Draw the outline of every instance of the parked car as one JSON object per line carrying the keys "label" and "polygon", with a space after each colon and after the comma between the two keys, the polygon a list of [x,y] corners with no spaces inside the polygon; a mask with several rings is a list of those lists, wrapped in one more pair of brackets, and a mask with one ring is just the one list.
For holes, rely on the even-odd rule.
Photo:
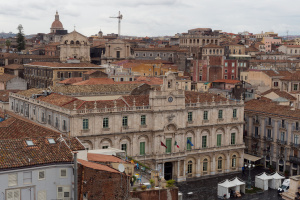
{"label": "parked car", "polygon": [[282,184],[278,189],[278,193],[287,192],[289,188],[290,184],[290,179],[285,179]]}

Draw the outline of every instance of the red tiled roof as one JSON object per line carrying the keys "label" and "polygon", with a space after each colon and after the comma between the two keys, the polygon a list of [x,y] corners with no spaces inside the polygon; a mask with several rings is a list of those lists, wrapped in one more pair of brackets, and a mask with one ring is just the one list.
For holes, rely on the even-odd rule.
{"label": "red tiled roof", "polygon": [[3,102],[9,102],[9,93],[11,92],[15,93],[19,91],[20,90],[0,90],[0,101]]}
{"label": "red tiled roof", "polygon": [[280,89],[271,89],[269,90],[268,90],[262,93],[261,95],[263,95],[263,96],[268,94],[272,92],[273,92],[279,96],[280,97],[287,98],[285,99],[292,100],[296,100],[298,99],[288,93],[284,91],[280,91]]}
{"label": "red tiled roof", "polygon": [[163,83],[163,79],[156,77],[149,77],[141,76],[137,78],[135,82],[141,82],[145,83],[149,85],[162,85]]}
{"label": "red tiled roof", "polygon": [[63,84],[70,85],[75,83],[82,82],[82,77],[73,77],[75,78],[70,78],[63,80],[57,83]]}
{"label": "red tiled roof", "polygon": [[204,48],[224,48],[218,45],[212,44],[208,44],[203,47]]}
{"label": "red tiled roof", "polygon": [[128,163],[128,162],[121,159],[115,156],[111,155],[107,155],[91,153],[88,153],[87,155],[87,159],[90,161],[100,162],[115,163]]}
{"label": "red tiled roof", "polygon": [[0,75],[0,82],[7,82],[16,77],[17,77],[17,76],[9,74],[2,74],[4,75]]}
{"label": "red tiled roof", "polygon": [[122,100],[123,98],[128,106],[129,105],[131,108],[134,104],[133,102],[135,101],[135,106],[144,106],[142,105],[146,106],[149,105],[149,95],[129,95],[127,96],[122,96]]}
{"label": "red tiled roof", "polygon": [[262,72],[271,77],[282,76],[287,76],[291,74],[291,72],[287,71],[279,71],[275,72],[274,70],[263,70]]}
{"label": "red tiled roof", "polygon": [[225,79],[222,79],[213,81],[215,83],[222,83],[233,84],[240,83],[240,81],[238,80]]}
{"label": "red tiled roof", "polygon": [[9,69],[24,69],[24,66],[23,65],[15,64],[12,64],[4,66],[4,68]]}
{"label": "red tiled roof", "polygon": [[99,170],[104,171],[115,173],[120,173],[120,172],[108,166],[95,163],[87,161],[80,159],[78,159],[78,163],[79,163],[86,167]]}
{"label": "red tiled roof", "polygon": [[82,67],[93,68],[97,67],[99,68],[100,66],[90,63],[85,62],[83,63],[66,63],[50,62],[33,62],[25,65],[32,66],[43,66],[57,68],[62,67],[66,67],[70,68],[74,67],[78,68],[76,67]]}
{"label": "red tiled roof", "polygon": [[245,103],[245,113],[253,113],[259,115],[264,115],[273,116],[275,117],[292,119],[300,120],[300,110],[298,109],[292,110],[290,106],[277,105],[279,104],[270,101],[253,99]]}
{"label": "red tiled roof", "polygon": [[113,79],[109,78],[90,78],[90,79],[83,81],[72,84],[75,85],[90,85],[105,84],[113,84],[115,83]]}
{"label": "red tiled roof", "polygon": [[222,102],[227,101],[227,99],[218,95],[216,95],[209,93],[202,93],[190,91],[185,91],[185,102],[188,103],[197,103],[199,96],[199,102],[202,103],[208,102],[212,102],[214,96],[214,101],[217,102],[224,101]]}
{"label": "red tiled roof", "polygon": [[296,72],[291,73],[282,78],[281,79],[281,80],[292,81],[300,81],[300,71],[296,71]]}

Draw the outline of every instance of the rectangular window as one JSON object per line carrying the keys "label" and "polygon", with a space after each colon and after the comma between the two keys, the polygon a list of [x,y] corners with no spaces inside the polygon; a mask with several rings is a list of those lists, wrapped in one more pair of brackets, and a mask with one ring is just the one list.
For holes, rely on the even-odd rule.
{"label": "rectangular window", "polygon": [[172,139],[166,139],[166,144],[167,148],[166,149],[166,153],[171,153],[172,141]]}
{"label": "rectangular window", "polygon": [[145,142],[140,142],[140,155],[145,155]]}
{"label": "rectangular window", "polygon": [[203,120],[208,120],[208,111],[204,111],[203,116]]}
{"label": "rectangular window", "polygon": [[6,190],[6,200],[20,200],[20,189],[13,189],[11,190]]}
{"label": "rectangular window", "polygon": [[145,155],[145,142],[140,142],[140,155],[142,155],[140,156]]}
{"label": "rectangular window", "polygon": [[218,170],[222,169],[222,160],[218,160]]}
{"label": "rectangular window", "polygon": [[294,144],[298,144],[299,135],[298,137],[298,135],[294,135]]}
{"label": "rectangular window", "polygon": [[299,123],[297,121],[295,124],[295,129],[298,130],[299,130]]}
{"label": "rectangular window", "polygon": [[271,125],[272,120],[270,119],[272,118],[268,118],[268,125]]}
{"label": "rectangular window", "polygon": [[70,197],[70,187],[66,187],[58,186],[57,189],[57,199],[65,199],[63,200],[67,199],[70,199],[71,195]]}
{"label": "rectangular window", "polygon": [[267,136],[268,138],[272,138],[272,134],[271,129],[267,129]]}
{"label": "rectangular window", "polygon": [[66,178],[67,176],[67,169],[60,169],[60,177],[62,178]]}
{"label": "rectangular window", "polygon": [[233,118],[236,118],[237,116],[237,109],[233,109]]}
{"label": "rectangular window", "polygon": [[45,172],[43,169],[42,171],[38,171],[38,180],[44,180],[45,178]]}
{"label": "rectangular window", "polygon": [[294,84],[294,90],[297,91],[298,89],[298,84]]}
{"label": "rectangular window", "polygon": [[228,67],[228,63],[226,61],[225,63],[225,67]]}
{"label": "rectangular window", "polygon": [[223,119],[223,110],[219,110],[218,113],[218,119]]}
{"label": "rectangular window", "polygon": [[23,184],[31,184],[32,182],[32,172],[23,172]]}
{"label": "rectangular window", "polygon": [[127,151],[127,144],[121,144],[121,150],[125,151],[126,153]]}
{"label": "rectangular window", "polygon": [[207,167],[208,163],[207,162],[203,162],[203,171],[206,172],[207,171]]}
{"label": "rectangular window", "polygon": [[188,112],[188,122],[192,122],[193,120],[192,116],[192,112]]}
{"label": "rectangular window", "polygon": [[10,173],[12,174],[8,174],[8,186],[17,186],[18,184],[18,174],[16,173]]}
{"label": "rectangular window", "polygon": [[274,87],[278,87],[278,82],[274,82]]}
{"label": "rectangular window", "polygon": [[227,76],[225,74],[224,79],[227,79]]}
{"label": "rectangular window", "polygon": [[129,126],[128,125],[128,117],[127,116],[123,116],[122,122],[122,126],[125,127]]}
{"label": "rectangular window", "polygon": [[119,58],[120,58],[120,51],[116,51],[116,57]]}
{"label": "rectangular window", "polygon": [[235,67],[235,63],[232,63],[232,67]]}
{"label": "rectangular window", "polygon": [[217,146],[220,147],[221,145],[221,139],[222,135],[220,134],[218,134],[217,137]]}
{"label": "rectangular window", "polygon": [[110,118],[107,117],[103,118],[103,128],[109,128],[109,119]]}
{"label": "rectangular window", "polygon": [[281,132],[281,141],[285,141],[285,132]]}
{"label": "rectangular window", "polygon": [[202,148],[206,148],[207,146],[207,136],[202,136]]}
{"label": "rectangular window", "polygon": [[235,133],[231,133],[231,145],[234,145],[235,143]]}
{"label": "rectangular window", "polygon": [[[191,144],[189,143],[187,143],[187,150],[191,150]],[[192,142],[192,138],[191,137],[187,137],[187,141],[190,140],[188,141]]]}
{"label": "rectangular window", "polygon": [[285,120],[282,120],[281,124],[283,129],[284,127],[285,129]]}
{"label": "rectangular window", "polygon": [[255,136],[258,136],[258,127],[255,127]]}
{"label": "rectangular window", "polygon": [[88,130],[89,128],[89,120],[87,119],[83,119],[83,130]]}
{"label": "rectangular window", "polygon": [[146,125],[146,115],[141,115],[141,125]]}

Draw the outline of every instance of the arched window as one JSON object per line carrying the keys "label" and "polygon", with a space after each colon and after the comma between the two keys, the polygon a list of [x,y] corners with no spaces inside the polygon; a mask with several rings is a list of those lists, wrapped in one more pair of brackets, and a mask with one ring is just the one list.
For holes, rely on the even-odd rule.
{"label": "arched window", "polygon": [[70,44],[74,44],[74,43],[73,39],[70,43]]}
{"label": "arched window", "polygon": [[208,161],[209,160],[205,159],[203,161],[203,171],[206,172],[207,172],[208,168]]}
{"label": "arched window", "polygon": [[219,171],[220,170],[222,169],[222,158],[221,155],[218,159],[218,167],[217,165]]}
{"label": "arched window", "polygon": [[80,45],[80,43],[77,39],[76,44],[79,45]]}
{"label": "arched window", "polygon": [[236,167],[236,155],[233,155],[232,158],[232,167]]}
{"label": "arched window", "polygon": [[190,161],[188,161],[188,172],[187,170],[188,174],[190,174],[192,173],[192,167],[193,163],[190,159]]}
{"label": "arched window", "polygon": [[63,43],[67,44],[68,42],[68,40],[67,40]]}

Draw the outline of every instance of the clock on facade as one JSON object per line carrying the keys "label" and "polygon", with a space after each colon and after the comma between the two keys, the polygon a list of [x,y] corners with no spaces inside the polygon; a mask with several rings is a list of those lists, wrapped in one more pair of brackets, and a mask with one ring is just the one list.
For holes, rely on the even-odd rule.
{"label": "clock on facade", "polygon": [[171,102],[173,101],[173,97],[168,97],[168,101]]}

